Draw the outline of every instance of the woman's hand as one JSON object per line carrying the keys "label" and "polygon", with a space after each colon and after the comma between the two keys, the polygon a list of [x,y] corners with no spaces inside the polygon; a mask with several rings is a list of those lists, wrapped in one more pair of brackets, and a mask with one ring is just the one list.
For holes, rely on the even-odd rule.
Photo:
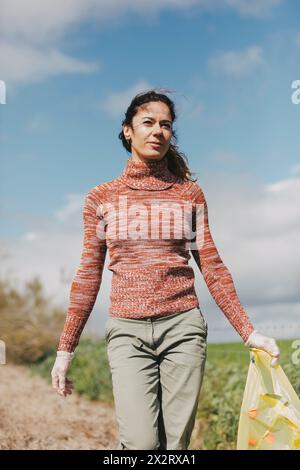
{"label": "woman's hand", "polygon": [[246,341],[245,345],[249,347],[263,350],[270,354],[272,357],[270,364],[271,368],[279,364],[280,351],[275,339],[265,336],[261,334],[254,330],[250,335]]}
{"label": "woman's hand", "polygon": [[51,372],[52,380],[52,385],[59,395],[64,396],[69,395],[67,394],[72,394],[73,385],[72,381],[67,378],[66,376],[74,354],[66,351],[57,351],[57,356],[53,368]]}

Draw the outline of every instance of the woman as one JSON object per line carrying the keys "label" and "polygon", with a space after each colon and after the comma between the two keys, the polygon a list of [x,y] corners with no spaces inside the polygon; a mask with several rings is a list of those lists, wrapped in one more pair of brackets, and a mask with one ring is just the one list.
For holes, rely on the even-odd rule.
{"label": "woman", "polygon": [[112,376],[114,398],[120,437],[119,449],[188,449],[196,414],[206,359],[207,324],[202,314],[194,286],[194,272],[188,262],[192,254],[214,299],[247,346],[265,350],[272,356],[272,365],[277,365],[279,350],[274,339],[262,335],[255,331],[238,298],[231,275],[221,259],[210,233],[206,200],[201,188],[192,177],[183,154],[177,150],[175,133],[172,126],[176,118],[173,102],[164,94],[151,90],[134,97],[126,113],[120,138],[125,149],[132,153],[121,175],[111,181],[99,185],[91,189],[86,196],[83,209],[84,231],[83,249],[80,266],[71,285],[70,302],[52,373],[53,386],[60,395],[72,394],[73,385],[66,375],[82,331],[95,302],[100,285],[107,247],[110,255],[109,269],[113,272],[109,313],[105,333],[108,357]]}

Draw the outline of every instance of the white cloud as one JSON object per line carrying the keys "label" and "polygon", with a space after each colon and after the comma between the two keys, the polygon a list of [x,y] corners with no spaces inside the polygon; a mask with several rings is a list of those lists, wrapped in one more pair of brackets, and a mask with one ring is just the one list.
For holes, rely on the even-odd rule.
{"label": "white cloud", "polygon": [[44,2],[37,0],[2,0],[1,10],[2,22],[2,33],[5,37],[18,38],[39,44],[43,43],[47,44],[54,41],[61,40],[67,30],[70,30],[79,24],[88,21],[95,22],[101,25],[110,20],[111,24],[114,25],[114,20],[127,15],[128,18],[134,13],[140,14],[146,18],[150,13],[154,14],[164,9],[188,9],[193,6],[198,5],[206,5],[210,2],[201,0],[186,0],[183,2],[180,0],[154,0],[148,2],[137,0],[71,0]]}
{"label": "white cloud", "polygon": [[85,20],[87,8],[82,0],[66,0],[62,2],[58,0],[54,0],[51,2],[42,2],[38,0],[28,0],[25,2],[22,0],[2,0],[1,11],[2,24],[1,25],[1,35],[6,38],[37,45],[46,45],[55,43],[62,38],[67,29],[68,29],[77,22]]}
{"label": "white cloud", "polygon": [[138,93],[154,88],[150,84],[145,81],[140,81],[128,89],[118,92],[112,92],[107,94],[107,98],[104,102],[100,104],[100,108],[104,110],[108,114],[113,117],[125,113],[129,103],[131,102],[132,97]]}
{"label": "white cloud", "polygon": [[40,236],[41,235],[37,232],[36,232],[30,231],[32,232],[28,232],[24,234],[23,239],[29,241],[29,242],[34,241],[36,241]]}
{"label": "white cloud", "polygon": [[[281,3],[283,0],[184,0],[153,0],[149,2],[142,2],[137,0],[70,0],[45,2],[37,0],[1,0],[0,64],[2,68],[0,77],[18,83],[27,83],[45,79],[50,76],[67,73],[86,73],[94,71],[98,68],[97,64],[85,62],[62,52],[67,41],[66,36],[76,30],[80,25],[88,22],[107,27],[117,27],[121,21],[125,21],[131,18],[133,14],[139,15],[147,22],[164,10],[178,10],[189,13],[194,9],[215,11],[219,13],[228,8],[232,9],[243,16],[250,16],[263,17]],[[236,67],[229,64],[228,68]],[[230,56],[227,61],[231,62]]]}
{"label": "white cloud", "polygon": [[205,106],[203,102],[199,101],[189,101],[183,100],[179,95],[176,106],[177,111],[177,115],[181,117],[181,118],[190,119],[202,117],[205,115]]}
{"label": "white cloud", "polygon": [[265,15],[283,2],[283,0],[184,0],[153,0],[149,2],[137,0],[87,0],[53,0],[49,2],[43,2],[36,0],[2,0],[1,5],[1,32],[2,36],[38,44],[47,44],[61,40],[66,31],[70,30],[80,23],[91,21],[102,24],[110,20],[114,26],[113,20],[122,17],[128,17],[134,13],[141,14],[145,19],[149,15],[154,15],[165,9],[189,10],[195,8],[206,10],[208,9],[217,11],[221,8],[230,8],[242,15],[255,16]]}
{"label": "white cloud", "polygon": [[59,220],[63,222],[68,222],[75,214],[77,218],[77,216],[79,211],[82,209],[85,195],[77,194],[67,194],[66,197],[67,201],[66,205],[59,210],[54,213],[56,214],[54,214],[57,218]]}
{"label": "white cloud", "polygon": [[23,83],[37,82],[49,77],[64,73],[89,73],[98,69],[99,65],[95,63],[87,63],[68,56],[53,48],[49,48],[39,49],[28,45],[14,44],[3,41],[0,45],[0,62],[2,67],[1,74],[2,78],[6,81],[9,86],[11,82],[18,83]]}
{"label": "white cloud", "polygon": [[283,3],[286,0],[226,0],[226,4],[230,7],[234,9],[243,16],[250,16],[262,18],[269,16],[275,7],[276,7]]}
{"label": "white cloud", "polygon": [[[300,233],[300,207],[298,203],[298,197],[300,189],[300,178],[288,178],[269,185],[262,185],[254,178],[244,175],[213,174],[215,175],[200,178],[208,203],[210,225],[213,237],[222,259],[232,274],[239,297],[241,301],[257,329],[265,333],[281,337],[300,335],[300,298],[299,294],[300,276],[299,266],[300,262],[299,237]],[[228,322],[222,316],[222,312],[217,308],[206,287],[199,276],[202,292],[203,310],[207,317],[212,319],[213,332],[210,338],[218,340],[225,336],[229,339],[235,336],[228,326]]]}
{"label": "white cloud", "polygon": [[294,164],[296,165],[292,166],[291,171],[292,174],[300,174],[300,163],[298,164]]}
{"label": "white cloud", "polygon": [[239,78],[247,76],[263,65],[264,63],[262,55],[263,55],[263,51],[261,47],[256,46],[252,46],[242,51],[227,51],[219,52],[209,60],[208,65],[211,70],[216,73],[220,73],[235,78]]}
{"label": "white cloud", "polygon": [[[231,176],[215,173],[211,176],[198,171],[199,183],[203,188],[208,204],[210,225],[213,237],[222,259],[232,274],[239,297],[256,328],[262,332],[280,337],[300,335],[299,324],[299,314],[300,254],[299,245],[300,223],[300,208],[298,202],[300,187],[300,178],[296,177],[284,179],[264,186],[252,176],[240,174]],[[18,278],[24,280],[29,279],[36,274],[40,275],[46,290],[54,301],[61,302],[67,307],[70,284],[79,263],[82,245],[82,209],[83,195],[72,194],[67,196],[67,203],[54,214],[54,218],[46,218],[40,227],[35,224],[27,230],[25,236],[2,244],[9,252],[10,256],[6,259],[1,260],[1,272],[12,273]],[[203,312],[209,323],[210,341],[240,339],[213,300],[192,258],[191,262],[196,276],[196,289]],[[89,321],[88,331],[94,330],[100,332],[108,313],[111,278],[112,274],[107,268],[110,259],[108,254],[104,270],[102,283],[94,313]]]}

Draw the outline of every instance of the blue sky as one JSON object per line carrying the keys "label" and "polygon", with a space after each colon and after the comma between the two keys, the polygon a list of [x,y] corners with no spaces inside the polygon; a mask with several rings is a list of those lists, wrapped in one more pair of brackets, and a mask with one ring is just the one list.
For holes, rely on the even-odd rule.
{"label": "blue sky", "polygon": [[[11,255],[5,266],[23,279],[39,274],[55,296],[66,299],[69,284],[57,285],[55,272],[62,266],[71,275],[78,264],[81,239],[81,205],[85,194],[91,187],[119,176],[128,157],[118,138],[124,112],[135,93],[154,87],[170,89],[178,111],[177,130],[179,147],[184,152],[206,193],[217,245],[232,270],[242,301],[246,298],[254,319],[259,309],[272,312],[276,303],[278,318],[285,302],[291,305],[291,321],[299,315],[298,275],[296,232],[299,239],[299,211],[294,204],[300,187],[299,125],[300,106],[291,102],[292,82],[300,78],[300,3],[294,0],[203,0],[146,2],[114,0],[109,5],[103,0],[50,2],[3,0],[3,27],[0,36],[0,79],[5,80],[7,91],[5,105],[0,105],[1,178],[0,183],[1,213],[1,239]],[[280,299],[272,280],[268,297],[259,296],[256,284],[258,265],[249,273],[246,267],[264,246],[269,260],[273,260],[287,242],[290,252],[282,252],[282,259],[286,261],[286,272],[276,281],[283,291]],[[249,238],[249,244],[257,241],[251,257],[239,237],[245,224],[255,223],[258,232]],[[285,221],[283,238],[278,240],[278,229],[283,212]],[[209,312],[216,309],[204,290],[202,294]],[[221,223],[229,218],[240,227],[235,230]],[[270,265],[263,272],[261,283],[268,282]],[[253,207],[257,208],[249,219],[245,208]],[[240,257],[232,248],[241,242]],[[107,286],[103,288],[108,303],[108,277]],[[61,244],[68,247],[58,256]],[[274,222],[277,229],[267,232]],[[47,251],[51,259],[44,258]]]}

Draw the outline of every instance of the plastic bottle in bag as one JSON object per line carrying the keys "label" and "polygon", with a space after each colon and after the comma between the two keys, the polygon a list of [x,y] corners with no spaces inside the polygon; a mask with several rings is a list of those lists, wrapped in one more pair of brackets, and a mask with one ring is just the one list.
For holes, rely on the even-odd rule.
{"label": "plastic bottle in bag", "polygon": [[250,349],[250,362],[240,415],[238,428],[237,447],[238,450],[300,450],[300,401],[297,395],[280,365],[273,367],[270,366],[271,356],[267,353],[263,351],[255,349]]}

